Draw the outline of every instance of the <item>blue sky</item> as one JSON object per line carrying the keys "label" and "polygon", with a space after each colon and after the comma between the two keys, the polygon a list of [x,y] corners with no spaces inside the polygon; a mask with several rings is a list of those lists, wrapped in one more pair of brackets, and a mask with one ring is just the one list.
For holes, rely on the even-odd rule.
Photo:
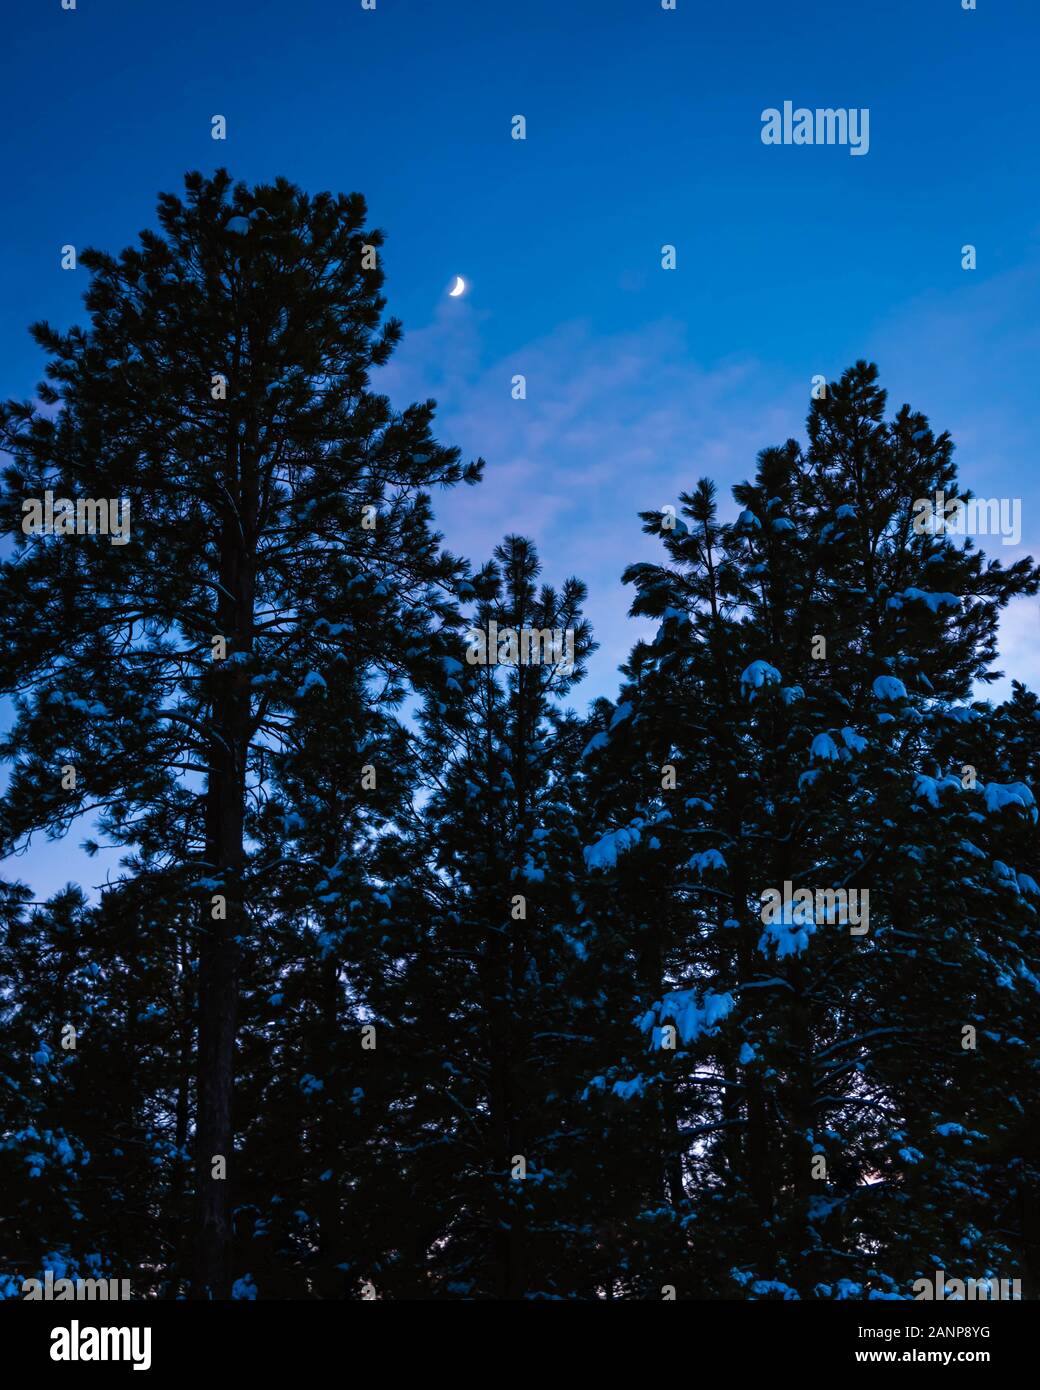
{"label": "blue sky", "polygon": [[[359,0],[79,1],[41,0],[7,18],[8,61],[0,99],[0,134],[8,173],[0,206],[0,395],[30,396],[43,362],[24,329],[36,317],[64,325],[79,320],[85,272],[59,269],[62,244],[120,249],[153,221],[156,192],[179,187],[185,169],[223,166],[250,183],[283,174],[310,190],[361,191],[385,232],[388,308],[405,322],[405,343],[379,381],[398,403],[432,394],[441,402],[439,436],[489,460],[485,484],[437,501],[448,542],[480,563],[507,530],[533,536],[550,579],[584,577],[600,642],[585,694],[613,693],[616,667],[637,633],[619,577],[625,563],[656,554],[635,513],[665,504],[707,472],[723,491],[753,469],[758,449],[802,433],[812,374],[834,376],[859,356],[877,360],[893,406],[908,400],[956,438],[961,476],[979,495],[1022,498],[1022,546],[994,548],[1006,559],[1040,551],[1036,442],[1040,432],[1040,215],[1036,193],[1038,114],[1035,73],[1040,14],[1034,0],[980,0],[974,12],[954,0],[681,1],[669,12],[656,0],[381,0],[368,12]],[[854,158],[845,147],[771,147],[761,143],[761,111],[784,103],[870,109],[870,153]],[[1036,605],[1022,602],[1004,622],[1002,666],[1040,686]],[[962,271],[960,248],[977,246],[978,270]],[[471,284],[461,300],[445,296],[455,273]],[[210,139],[212,115],[226,116],[227,141]],[[526,116],[527,140],[509,138],[513,115]],[[525,374],[528,399],[512,400],[510,379]],[[663,244],[676,246],[677,269],[661,269]]]}

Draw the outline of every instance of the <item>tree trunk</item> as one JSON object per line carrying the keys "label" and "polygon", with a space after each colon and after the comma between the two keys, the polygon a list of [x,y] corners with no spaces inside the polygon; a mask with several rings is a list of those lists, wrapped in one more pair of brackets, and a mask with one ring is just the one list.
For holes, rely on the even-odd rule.
{"label": "tree trunk", "polygon": [[[194,1297],[228,1298],[231,1285],[230,1249],[231,1231],[229,1184],[232,1176],[234,1051],[237,1005],[237,947],[234,938],[239,932],[242,915],[238,880],[242,853],[242,824],[241,801],[236,810],[227,775],[211,776],[211,821],[206,858],[217,867],[228,909],[226,921],[212,921],[209,905],[204,905],[199,969],[200,1015],[198,1065],[197,1140],[198,1222]],[[223,1157],[227,1177],[213,1177],[214,1159]]]}
{"label": "tree trunk", "polygon": [[[238,938],[248,929],[242,890],[246,764],[251,728],[250,676],[247,668],[217,669],[212,708],[213,737],[206,800],[206,859],[227,905],[225,920],[213,919],[211,903],[203,902],[199,974],[199,1031],[197,1137],[198,1215],[194,1298],[228,1298],[231,1287],[232,1202],[234,1129],[232,1111],[238,983]],[[225,520],[222,536],[220,576],[222,594],[218,608],[218,633],[228,638],[228,656],[252,653],[255,583],[252,562],[255,544],[255,487],[241,492],[244,504]],[[213,1177],[214,1159],[224,1158],[227,1177]]]}

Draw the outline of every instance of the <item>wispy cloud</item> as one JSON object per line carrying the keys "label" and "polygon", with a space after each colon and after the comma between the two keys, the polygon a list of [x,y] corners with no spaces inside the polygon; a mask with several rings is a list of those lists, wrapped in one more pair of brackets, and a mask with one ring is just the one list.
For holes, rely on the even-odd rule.
{"label": "wispy cloud", "polygon": [[[625,618],[632,595],[619,583],[623,567],[635,560],[660,558],[660,547],[641,532],[637,512],[673,502],[702,475],[714,478],[726,509],[731,485],[753,472],[758,450],[804,434],[810,374],[748,357],[711,362],[699,356],[684,325],[664,319],[630,332],[603,334],[584,321],[568,322],[502,356],[491,358],[484,341],[494,336],[492,317],[465,303],[444,303],[431,324],[410,333],[378,383],[398,403],[434,395],[440,404],[438,436],[488,460],[485,483],[437,499],[437,515],[451,545],[480,563],[504,534],[517,531],[535,539],[551,581],[575,572],[590,585],[588,612],[602,646],[591,665],[586,697],[616,690],[616,668],[646,625]],[[986,282],[925,295],[875,323],[858,354],[878,360],[892,408],[907,400],[955,437],[962,482],[978,494],[1023,498],[1023,533],[1020,547],[987,546],[1005,562],[1040,549],[1040,477],[1034,463],[1037,415],[1030,376],[1040,342],[1040,270],[1016,269]],[[1001,666],[1009,675],[992,692],[1006,692],[1012,675],[1040,685],[1035,603],[1012,604],[1002,626]],[[526,400],[512,399],[512,380],[520,373],[526,380]]]}
{"label": "wispy cloud", "polygon": [[[429,326],[410,335],[378,383],[398,402],[434,394],[440,405],[439,436],[489,460],[486,480],[478,489],[459,490],[437,501],[437,513],[451,545],[480,563],[504,533],[518,532],[531,536],[539,547],[547,578],[556,581],[574,572],[590,586],[588,613],[602,647],[591,664],[586,696],[615,693],[617,666],[646,625],[625,618],[632,595],[619,583],[622,569],[634,560],[660,557],[660,544],[642,534],[637,513],[673,503],[704,474],[718,481],[724,504],[731,484],[753,471],[758,450],[791,435],[805,414],[808,381],[782,380],[752,358],[704,366],[691,354],[682,325],[664,320],[631,333],[595,334],[587,323],[571,322],[495,361],[482,360],[480,316],[448,307]],[[526,379],[526,400],[512,399],[512,380],[519,373]]]}

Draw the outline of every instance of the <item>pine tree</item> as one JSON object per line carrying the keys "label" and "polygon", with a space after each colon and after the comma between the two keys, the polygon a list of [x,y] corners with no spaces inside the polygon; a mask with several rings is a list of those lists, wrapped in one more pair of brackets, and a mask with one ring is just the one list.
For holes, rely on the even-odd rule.
{"label": "pine tree", "polygon": [[[0,415],[0,438],[13,460],[5,473],[2,513],[19,549],[0,574],[3,652],[0,690],[17,694],[17,721],[2,751],[16,763],[3,808],[3,841],[9,845],[38,825],[60,834],[88,810],[116,845],[162,837],[198,910],[199,992],[196,1139],[197,1242],[195,1296],[226,1295],[231,1282],[229,1182],[213,1177],[223,1160],[234,1182],[233,1086],[242,943],[249,938],[254,863],[245,835],[247,806],[262,781],[265,751],[288,743],[326,655],[349,643],[374,661],[400,665],[400,614],[419,632],[443,623],[459,566],[432,534],[426,488],[479,478],[481,463],[468,466],[431,438],[432,401],[397,412],[368,383],[401,336],[396,320],[383,321],[381,233],[365,229],[366,206],[360,196],[308,196],[283,180],[247,189],[222,172],[185,178],[186,198],[160,197],[160,233],[149,231],[118,257],[90,250],[79,258],[93,276],[85,299],[91,325],[62,333],[38,323],[33,336],[52,356],[39,395],[47,410],[10,402]],[[108,500],[119,535],[73,534],[77,506]],[[22,534],[16,524],[37,522],[49,491],[57,501],[56,534]],[[82,506],[83,527],[99,514]]]}
{"label": "pine tree", "polygon": [[561,703],[583,673],[592,635],[581,613],[585,586],[571,578],[559,589],[536,583],[541,565],[530,541],[509,535],[472,582],[476,603],[471,634],[448,660],[448,686],[424,701],[418,757],[425,792],[412,860],[421,870],[410,883],[419,912],[400,951],[406,967],[378,1004],[418,1048],[401,1079],[411,1121],[405,1153],[415,1187],[410,1211],[433,1217],[426,1238],[434,1287],[466,1296],[508,1299],[559,1295],[567,1280],[546,1255],[560,1250],[556,1224],[574,1211],[565,1153],[572,1042],[585,1031],[584,1006],[573,989],[585,950],[574,929],[573,882],[580,849],[573,808],[580,725]]}
{"label": "pine tree", "polygon": [[[793,442],[761,454],[756,479],[735,489],[741,516],[720,525],[710,483],[682,498],[682,516],[645,514],[645,528],[660,533],[672,565],[633,567],[626,577],[638,587],[633,611],[661,619],[657,641],[634,652],[625,689],[592,754],[617,767],[635,757],[639,786],[635,807],[606,803],[610,824],[589,853],[621,885],[633,872],[669,903],[676,894],[690,909],[685,923],[658,912],[657,944],[633,1002],[642,1012],[654,973],[658,992],[640,1019],[659,1065],[613,1081],[615,1094],[656,1097],[654,1129],[677,1108],[689,1194],[699,1195],[692,1237],[707,1255],[695,1264],[700,1288],[716,1296],[739,1287],[755,1296],[847,1296],[851,1289],[903,1289],[914,1269],[898,1245],[922,1166],[940,1199],[921,1202],[915,1240],[949,1252],[970,1159],[942,1139],[952,1118],[912,1099],[968,1086],[958,1028],[981,1025],[974,1000],[991,997],[1000,980],[1034,974],[1029,884],[996,858],[987,815],[1000,837],[1028,827],[1035,812],[1029,787],[966,775],[984,762],[986,713],[969,703],[972,682],[989,680],[999,609],[1013,596],[1037,591],[1037,571],[1030,560],[1005,568],[914,524],[916,502],[957,486],[950,441],[905,407],[887,424],[875,369],[858,363],[812,407],[807,453]],[[969,1120],[1009,1061],[1007,1047],[977,1070],[961,1109]],[[829,906],[763,908],[765,891],[785,897],[786,883],[829,894]],[[868,932],[859,939],[836,891],[870,891]],[[951,928],[945,884],[959,875],[966,901],[962,922]],[[654,776],[666,764],[677,770],[670,793]],[[998,908],[991,873],[1014,891]],[[969,872],[968,854],[987,861],[984,881]],[[980,1240],[973,1252],[986,1261],[997,1247]]]}

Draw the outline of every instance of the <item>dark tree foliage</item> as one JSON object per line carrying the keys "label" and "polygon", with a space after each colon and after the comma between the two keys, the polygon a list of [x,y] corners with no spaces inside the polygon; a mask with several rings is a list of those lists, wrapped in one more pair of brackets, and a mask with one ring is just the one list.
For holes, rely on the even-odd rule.
{"label": "dark tree foliage", "polygon": [[[400,336],[383,303],[379,248],[360,197],[308,196],[284,181],[249,190],[221,172],[159,202],[159,227],[117,258],[89,251],[88,328],[32,330],[51,358],[37,404],[2,407],[0,439],[8,457],[0,509],[10,554],[0,568],[0,693],[13,701],[0,834],[10,867],[0,897],[0,1294],[43,1274],[130,1278],[135,1296],[306,1299],[912,1298],[919,1278],[1013,1278],[1040,1294],[1040,1135],[1035,1121],[1040,1010],[1039,699],[1017,681],[1003,705],[989,702],[1000,610],[1040,587],[1032,559],[1002,567],[966,539],[919,523],[919,499],[958,493],[952,441],[906,405],[890,418],[875,367],[859,362],[812,404],[805,442],[764,450],[728,521],[708,479],[642,524],[662,545],[660,563],[629,566],[633,613],[658,624],[624,664],[619,698],[572,710],[593,644],[582,582],[544,583],[534,543],[510,534],[478,571],[441,547],[428,490],[481,476],[431,437],[433,402],[396,412],[370,381]],[[13,872],[33,835],[65,836],[84,823],[121,858],[96,897],[73,885],[41,903]],[[25,533],[23,502],[52,497],[127,500],[130,536]]]}
{"label": "dark tree foliage", "polygon": [[[62,333],[38,323],[33,336],[52,355],[39,398],[56,413],[10,403],[0,415],[0,438],[13,459],[4,475],[3,518],[19,549],[0,574],[1,688],[17,695],[17,718],[4,749],[15,760],[0,831],[8,845],[39,826],[58,833],[89,809],[111,843],[147,846],[180,871],[180,891],[199,895],[196,1190],[200,1206],[194,1288],[197,1296],[229,1292],[231,1182],[212,1177],[217,1160],[229,1161],[234,1143],[233,1094],[241,950],[250,934],[249,906],[264,877],[245,834],[250,802],[264,793],[266,751],[292,745],[296,722],[325,666],[349,642],[355,663],[421,680],[424,644],[456,619],[452,587],[464,571],[431,531],[427,488],[480,477],[431,437],[432,401],[398,412],[369,387],[370,370],[386,361],[401,332],[395,319],[382,323],[380,232],[367,230],[361,197],[306,196],[284,180],[249,190],[221,171],[211,179],[188,175],[184,200],[166,194],[159,200],[160,233],[147,231],[117,258],[89,250],[80,259],[93,275],[86,299],[91,326]],[[57,498],[126,499],[131,538],[21,534],[22,502],[52,491]],[[402,617],[414,639],[402,645]]]}
{"label": "dark tree foliage", "polygon": [[[914,500],[955,489],[951,442],[906,408],[888,423],[874,368],[859,363],[812,406],[807,452],[794,443],[762,453],[755,481],[735,488],[740,517],[723,526],[708,481],[684,498],[681,516],[645,514],[646,529],[660,534],[670,563],[631,567],[635,611],[661,620],[656,641],[636,647],[617,708],[595,739],[608,853],[597,856],[620,890],[653,881],[670,910],[656,910],[653,950],[638,978],[642,1030],[651,1043],[652,1067],[629,1047],[617,1057],[606,1088],[636,1095],[663,1130],[661,1175],[654,1189],[670,1199],[669,1224],[686,1229],[694,1288],[710,1296],[904,1296],[913,1278],[970,1264],[972,1277],[1038,1273],[1024,1262],[1036,1234],[1010,1222],[1010,1182],[982,1156],[992,1144],[1029,1146],[1021,1127],[1037,1077],[1028,1040],[1038,1024],[1036,803],[1024,772],[1036,754],[1035,723],[1013,761],[1005,752],[1010,710],[970,700],[972,682],[989,680],[998,612],[1015,595],[1036,593],[1037,573],[1030,560],[1005,569],[949,536],[914,528]],[[869,927],[846,917],[843,903],[815,900],[815,893],[869,892]],[[808,913],[787,901],[767,920],[763,893],[792,898],[799,888],[814,892]],[[670,1156],[682,1169],[682,1181],[667,1180]],[[635,789],[620,773],[639,768]]]}

